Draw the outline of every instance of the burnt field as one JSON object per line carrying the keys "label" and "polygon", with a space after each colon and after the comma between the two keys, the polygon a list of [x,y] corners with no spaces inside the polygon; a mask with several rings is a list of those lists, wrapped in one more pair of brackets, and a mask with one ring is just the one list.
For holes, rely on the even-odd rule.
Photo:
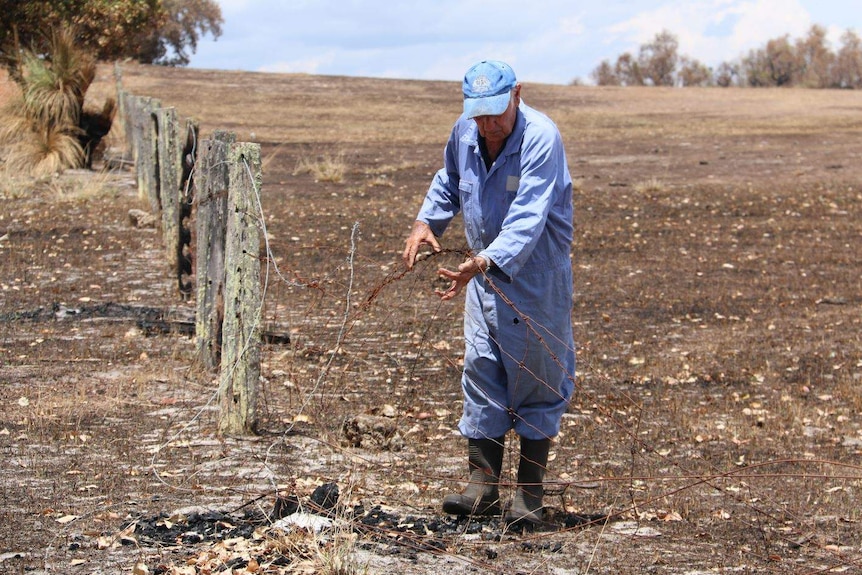
{"label": "burnt field", "polygon": [[[203,139],[219,128],[262,146],[261,218],[266,223],[264,321],[289,328],[291,343],[266,344],[262,351],[260,435],[248,439],[217,435],[217,376],[196,365],[194,340],[182,333],[147,328],[158,311],[193,314],[194,303],[178,297],[157,229],[132,226],[129,209],[147,209],[128,167],[29,181],[0,168],[0,447],[3,459],[0,523],[0,573],[341,573],[682,573],[862,573],[862,291],[862,96],[850,91],[608,88],[523,85],[523,99],[555,119],[565,139],[575,189],[574,293],[579,383],[546,475],[551,508],[548,528],[522,533],[492,521],[456,521],[441,514],[438,501],[467,476],[463,441],[458,435],[462,300],[441,304],[434,295],[436,267],[456,263],[465,244],[458,225],[443,238],[444,252],[404,274],[399,254],[460,106],[458,83],[123,67],[123,87],[136,95],[153,96],[199,122]],[[289,517],[332,521],[317,534],[272,525]],[[114,91],[113,69],[104,68],[90,94],[98,99]],[[510,483],[517,453],[511,436],[503,472]],[[113,133],[113,155],[124,148],[122,134]]]}

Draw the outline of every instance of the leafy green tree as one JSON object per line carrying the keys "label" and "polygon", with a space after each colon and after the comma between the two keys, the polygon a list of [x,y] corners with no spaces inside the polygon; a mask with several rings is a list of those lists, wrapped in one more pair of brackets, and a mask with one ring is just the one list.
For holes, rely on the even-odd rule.
{"label": "leafy green tree", "polygon": [[222,16],[218,4],[213,0],[162,0],[161,3],[166,16],[161,25],[142,40],[140,48],[136,56],[139,61],[175,66],[188,64],[191,56],[196,50],[199,39],[208,33],[217,38],[221,33]]}
{"label": "leafy green tree", "polygon": [[79,48],[89,51],[101,60],[132,58],[141,62],[174,65],[187,64],[201,37],[206,34],[220,37],[223,22],[220,9],[215,0],[30,0],[25,2],[18,0],[0,0],[0,57],[5,65],[14,71],[18,68],[23,48],[38,54],[48,54],[50,47],[50,31],[65,26],[75,29]]}

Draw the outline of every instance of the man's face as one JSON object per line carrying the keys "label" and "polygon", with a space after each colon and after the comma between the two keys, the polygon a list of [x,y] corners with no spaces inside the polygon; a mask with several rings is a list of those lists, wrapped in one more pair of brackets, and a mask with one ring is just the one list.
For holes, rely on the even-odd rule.
{"label": "man's face", "polygon": [[476,116],[474,119],[476,123],[480,134],[489,146],[501,145],[512,132],[516,121],[517,111],[520,101],[520,84],[517,84],[512,90],[508,108],[502,114],[494,116],[489,115],[481,116]]}

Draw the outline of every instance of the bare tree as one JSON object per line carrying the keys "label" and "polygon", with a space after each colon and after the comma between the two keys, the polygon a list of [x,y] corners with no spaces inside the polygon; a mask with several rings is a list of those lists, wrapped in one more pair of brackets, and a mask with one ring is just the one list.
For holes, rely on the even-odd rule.
{"label": "bare tree", "polygon": [[604,60],[591,72],[591,76],[597,86],[617,86],[621,85],[621,82],[609,60]]}
{"label": "bare tree", "polygon": [[716,69],[714,75],[714,82],[716,86],[723,87],[728,87],[738,85],[740,72],[738,64],[729,62],[722,62]]}
{"label": "bare tree", "polygon": [[742,61],[742,71],[747,85],[752,87],[785,86],[791,86],[798,75],[799,68],[793,47],[789,39],[789,34],[778,38],[769,40],[765,48],[750,51],[748,55]]}
{"label": "bare tree", "polygon": [[795,83],[804,87],[815,88],[827,88],[830,81],[830,69],[836,56],[830,51],[826,38],[826,29],[818,25],[813,25],[809,31],[807,37],[796,41],[796,58],[798,70],[798,77]]}
{"label": "bare tree", "polygon": [[713,76],[711,70],[704,64],[698,60],[690,58],[687,56],[682,56],[679,61],[679,69],[677,76],[679,84],[684,87],[699,86],[709,86],[713,84]]}
{"label": "bare tree", "polygon": [[842,45],[835,58],[831,71],[831,78],[830,85],[838,88],[853,89],[862,89],[862,39],[852,30],[847,30],[841,38]]}
{"label": "bare tree", "polygon": [[638,62],[644,76],[653,86],[673,86],[675,81],[675,73],[679,59],[678,52],[678,39],[668,31],[664,30],[656,35],[653,41],[640,47]]}
{"label": "bare tree", "polygon": [[643,75],[639,63],[630,53],[627,52],[619,56],[615,65],[614,72],[619,81],[620,85],[627,86],[642,86],[645,84]]}
{"label": "bare tree", "polygon": [[805,37],[793,40],[787,35],[769,40],[762,48],[749,50],[748,54],[732,62],[722,62],[713,71],[703,63],[686,55],[678,55],[678,39],[666,29],[657,35],[651,42],[641,45],[637,57],[627,52],[619,56],[613,66],[608,59],[604,61],[590,73],[597,85],[651,86],[742,86],[755,87],[862,88],[862,39],[851,29],[842,36],[842,48],[835,54],[828,45],[826,28],[813,24]]}

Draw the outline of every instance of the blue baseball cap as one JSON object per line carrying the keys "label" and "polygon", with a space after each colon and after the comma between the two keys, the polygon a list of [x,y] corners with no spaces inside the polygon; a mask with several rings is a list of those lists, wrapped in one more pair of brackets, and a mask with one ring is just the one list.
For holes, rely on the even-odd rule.
{"label": "blue baseball cap", "polygon": [[487,115],[496,116],[505,112],[509,104],[511,91],[517,84],[516,76],[512,68],[503,62],[491,60],[484,60],[475,64],[466,72],[463,82],[464,106],[464,114],[469,118]]}

